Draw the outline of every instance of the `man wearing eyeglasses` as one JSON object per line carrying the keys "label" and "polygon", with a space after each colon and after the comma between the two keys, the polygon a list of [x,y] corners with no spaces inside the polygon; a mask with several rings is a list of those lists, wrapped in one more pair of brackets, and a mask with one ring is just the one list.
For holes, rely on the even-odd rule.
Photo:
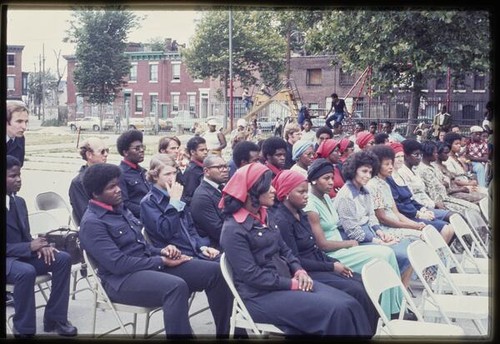
{"label": "man wearing eyeglasses", "polygon": [[91,137],[82,142],[79,148],[79,154],[86,163],[80,169],[77,176],[71,181],[69,192],[69,198],[73,213],[73,218],[75,221],[76,225],[79,225],[81,219],[87,207],[90,198],[85,191],[82,181],[82,175],[89,166],[99,163],[106,163],[109,152],[109,149],[106,144],[102,139],[95,137]]}
{"label": "man wearing eyeglasses", "polygon": [[133,129],[124,132],[117,138],[117,149],[119,154],[123,156],[123,160],[121,161],[119,166],[122,171],[120,179],[120,187],[122,194],[123,203],[127,209],[129,209],[136,218],[140,220],[140,202],[144,196],[148,193],[151,188],[151,184],[146,179],[145,174],[146,170],[138,164],[143,162],[146,148],[143,144],[143,135],[141,131]]}
{"label": "man wearing eyeglasses", "polygon": [[204,158],[203,167],[204,177],[200,184],[195,191],[191,202],[192,214],[193,221],[200,236],[205,237],[209,237],[212,247],[219,249],[220,234],[224,220],[222,213],[218,206],[222,195],[221,190],[227,182],[229,178],[229,167],[225,160],[221,157],[214,155]]}

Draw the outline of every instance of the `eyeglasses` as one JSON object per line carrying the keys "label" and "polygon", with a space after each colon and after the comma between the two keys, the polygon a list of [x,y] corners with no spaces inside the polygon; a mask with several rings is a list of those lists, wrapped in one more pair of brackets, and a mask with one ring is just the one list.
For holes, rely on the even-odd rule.
{"label": "eyeglasses", "polygon": [[420,152],[415,152],[410,154],[412,155],[411,156],[415,157],[419,157],[423,154]]}
{"label": "eyeglasses", "polygon": [[146,146],[144,145],[136,145],[138,146],[130,147],[130,150],[140,151],[142,150],[146,150]]}
{"label": "eyeglasses", "polygon": [[104,153],[109,153],[109,148],[105,148],[99,151],[98,152],[102,155],[106,154]]}
{"label": "eyeglasses", "polygon": [[229,167],[226,163],[225,165],[216,165],[206,167],[208,168],[217,168],[220,172],[221,170],[225,170],[229,169]]}

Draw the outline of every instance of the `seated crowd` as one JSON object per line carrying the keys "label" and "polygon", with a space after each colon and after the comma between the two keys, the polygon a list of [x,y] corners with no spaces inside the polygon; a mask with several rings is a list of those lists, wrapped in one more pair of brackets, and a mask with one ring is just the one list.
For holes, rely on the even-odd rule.
{"label": "seated crowd", "polygon": [[[486,196],[489,177],[486,172],[489,154],[477,126],[471,128],[471,141],[461,156],[462,136],[454,132],[445,133],[441,141],[405,139],[393,130],[391,122],[384,122],[380,134],[373,122],[366,131],[362,123],[357,124],[353,135],[343,135],[341,126],[321,127],[314,134],[307,119],[303,133],[295,122],[284,128],[285,140],[276,135],[256,143],[241,138],[233,143],[232,160],[226,161],[221,154],[211,154],[203,137],[195,135],[186,144],[185,154],[178,138],[164,137],[159,142],[158,153],[150,158],[148,169],[140,165],[146,159],[142,131],[129,130],[118,136],[116,150],[123,158],[118,166],[107,163],[109,148],[98,138],[86,139],[79,148],[85,164],[71,183],[69,195],[74,217],[79,225],[81,246],[95,262],[104,287],[113,301],[141,306],[162,307],[166,338],[193,337],[189,322],[188,299],[192,292],[205,290],[215,322],[217,336],[221,338],[228,336],[233,298],[218,265],[223,251],[233,270],[234,283],[254,321],[274,324],[287,335],[303,334],[372,337],[376,331],[378,315],[365,290],[360,275],[363,266],[375,257],[387,261],[408,288],[413,274],[406,250],[411,242],[421,237],[421,231],[426,224],[433,225],[449,245],[460,251],[448,218],[467,209],[479,211],[478,202]],[[71,326],[66,320],[67,300],[48,304],[47,326]],[[383,293],[381,303],[384,313],[393,318],[399,315],[402,298],[400,291],[389,290]],[[7,159],[7,190],[14,197],[21,168],[19,162]],[[61,252],[55,254],[39,248],[45,244],[38,238],[31,242],[31,250],[46,258],[63,264],[67,257]],[[32,322],[14,317],[14,325],[20,331],[33,331]],[[67,293],[68,281],[56,282],[58,264],[50,265],[54,272],[53,291],[63,288]],[[33,300],[23,300],[32,313]],[[413,319],[410,311],[405,318]]]}

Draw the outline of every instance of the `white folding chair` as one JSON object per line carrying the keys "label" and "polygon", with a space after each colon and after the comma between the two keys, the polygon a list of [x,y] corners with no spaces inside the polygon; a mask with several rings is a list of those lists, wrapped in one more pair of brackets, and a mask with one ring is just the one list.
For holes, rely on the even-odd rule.
{"label": "white folding chair", "polygon": [[[457,214],[453,214],[450,218],[449,221],[452,227],[454,228],[455,234],[460,242],[464,248],[464,253],[462,257],[462,262],[468,266],[472,265],[477,266],[480,270],[483,269],[485,264],[489,264],[490,262],[488,255],[471,230],[461,215]],[[479,263],[479,260],[472,258],[483,258],[482,263]]]}
{"label": "white folding chair", "polygon": [[479,202],[479,206],[482,214],[485,220],[489,223],[490,223],[489,210],[489,201],[488,197],[483,197]]}
{"label": "white folding chair", "polygon": [[35,198],[35,206],[36,210],[43,210],[48,211],[52,213],[58,218],[65,221],[63,223],[68,226],[71,226],[74,230],[78,226],[73,222],[71,214],[71,210],[69,206],[65,200],[57,193],[52,191],[48,191],[37,194]]}
{"label": "white folding chair", "polygon": [[479,212],[473,209],[466,209],[464,215],[467,222],[470,228],[475,235],[478,240],[488,254],[491,254],[491,232],[487,223]]}
{"label": "white folding chair", "polygon": [[[443,263],[450,272],[455,267],[459,273],[469,273],[474,275],[481,274],[488,275],[488,261],[484,258],[472,258],[469,260],[475,264],[464,264],[464,262],[460,262],[449,246],[433,225],[427,225],[421,230],[425,241],[428,245],[432,247]],[[484,264],[485,260],[487,264]]]}
{"label": "white folding chair", "polygon": [[[449,324],[440,324],[424,322],[423,318],[401,280],[392,267],[385,261],[378,259],[374,259],[363,266],[361,274],[365,289],[380,316],[379,325],[380,330],[379,335],[387,335],[391,337],[422,336],[463,336],[464,332],[462,328]],[[379,302],[382,293],[392,288],[399,288],[403,294],[403,298],[398,319],[390,320],[382,308]],[[403,320],[406,309],[411,309],[419,321]]]}
{"label": "white folding chair", "polygon": [[[89,271],[89,277],[92,281],[92,290],[94,295],[92,319],[92,336],[96,337],[96,328],[97,309],[110,310],[118,323],[120,325],[98,336],[97,337],[101,337],[103,336],[121,329],[126,335],[130,335],[126,328],[128,326],[132,326],[132,338],[136,338],[137,324],[137,320],[138,314],[146,314],[145,331],[144,338],[150,338],[163,331],[163,328],[151,334],[148,334],[150,318],[155,313],[162,310],[162,307],[145,307],[135,306],[112,302],[109,298],[101,283],[100,279],[96,273],[96,265],[84,250],[83,252],[85,261],[87,264]],[[117,312],[133,313],[133,322],[124,323]]]}
{"label": "white folding chair", "polygon": [[[40,275],[36,277],[35,282],[35,288],[36,288],[35,292],[40,292],[44,299],[45,303],[37,305],[36,309],[45,307],[47,302],[49,298],[45,290],[50,290],[49,282],[53,279],[51,274],[43,274],[45,275]],[[16,313],[12,313],[7,319],[7,325],[12,333],[13,327],[11,324],[11,322],[15,314]],[[6,291],[13,293],[15,288],[15,284],[11,284],[7,283],[6,286]]]}
{"label": "white folding chair", "polygon": [[[449,318],[454,318],[472,321],[478,330],[480,335],[485,336],[489,334],[483,321],[489,322],[489,297],[485,296],[467,295],[463,295],[460,289],[454,284],[440,259],[430,246],[421,240],[416,240],[409,245],[407,249],[409,260],[414,270],[424,286],[420,308],[422,314],[426,317],[434,317],[443,319],[449,324]],[[453,294],[442,294],[443,290],[440,290],[440,284],[435,285],[433,281],[439,278],[444,278],[446,282],[451,288]]]}
{"label": "white folding chair", "polygon": [[257,336],[261,337],[270,333],[283,335],[284,333],[274,325],[266,323],[255,323],[251,317],[238,292],[233,282],[233,273],[225,254],[223,253],[220,260],[220,267],[224,278],[234,297],[233,307],[230,322],[230,338],[234,338],[234,332],[236,327],[240,328],[249,329]]}

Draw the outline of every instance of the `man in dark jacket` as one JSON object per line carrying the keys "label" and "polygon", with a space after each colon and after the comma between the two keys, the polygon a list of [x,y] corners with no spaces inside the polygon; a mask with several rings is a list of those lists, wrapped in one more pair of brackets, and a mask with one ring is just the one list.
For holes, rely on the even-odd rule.
{"label": "man in dark jacket", "polygon": [[7,101],[7,108],[6,124],[7,140],[6,142],[7,150],[6,154],[17,158],[20,162],[22,167],[24,162],[25,152],[25,141],[24,132],[26,131],[29,118],[29,114],[28,109],[24,103],[20,101]]}
{"label": "man in dark jacket", "polygon": [[194,192],[201,182],[203,175],[203,160],[208,156],[208,151],[205,139],[199,136],[194,136],[187,142],[186,147],[190,155],[190,161],[183,175],[184,181],[184,187],[181,199],[189,207],[192,199],[192,197]]}

